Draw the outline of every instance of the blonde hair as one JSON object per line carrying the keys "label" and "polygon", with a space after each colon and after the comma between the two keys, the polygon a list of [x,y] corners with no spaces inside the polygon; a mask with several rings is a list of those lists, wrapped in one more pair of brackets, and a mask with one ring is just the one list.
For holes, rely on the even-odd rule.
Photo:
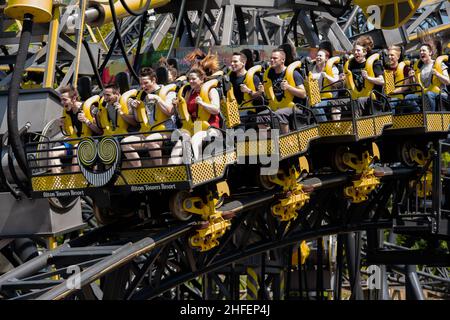
{"label": "blonde hair", "polygon": [[398,58],[402,57],[401,56],[402,51],[401,47],[393,45],[389,47],[388,46],[388,51],[393,51],[397,53]]}
{"label": "blonde hair", "polygon": [[70,99],[74,99],[78,101],[79,101],[79,95],[78,90],[71,85],[65,85],[67,86],[62,86],[58,91],[60,95],[65,94],[63,93],[68,93]]}

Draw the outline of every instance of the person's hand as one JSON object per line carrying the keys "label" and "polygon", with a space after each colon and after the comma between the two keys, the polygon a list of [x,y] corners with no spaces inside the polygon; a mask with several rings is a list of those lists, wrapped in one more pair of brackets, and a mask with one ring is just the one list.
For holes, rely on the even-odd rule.
{"label": "person's hand", "polygon": [[365,79],[369,78],[368,77],[368,74],[366,70],[362,70],[361,73],[362,77]]}
{"label": "person's hand", "polygon": [[326,72],[323,71],[320,73],[322,78],[326,79],[326,74],[327,76]]}
{"label": "person's hand", "polygon": [[59,118],[58,120],[57,118],[57,123],[59,127],[64,127],[64,118]]}
{"label": "person's hand", "polygon": [[261,82],[258,86],[258,88],[257,88],[259,92],[264,93],[265,89],[264,90],[264,86]]}
{"label": "person's hand", "polygon": [[117,103],[119,101],[119,97],[118,95],[114,95],[111,97],[111,101],[109,101],[113,104]]}
{"label": "person's hand", "polygon": [[199,96],[197,96],[195,100],[196,104],[201,105],[204,103],[202,98]]}
{"label": "person's hand", "polygon": [[172,103],[175,107],[178,106],[179,102],[179,99],[178,98],[174,98],[172,101]]}
{"label": "person's hand", "polygon": [[159,102],[159,98],[160,99],[158,95],[152,94],[148,94],[147,97],[149,101],[156,102],[154,101]]}
{"label": "person's hand", "polygon": [[78,113],[77,119],[82,122],[86,123],[90,120],[88,120],[83,112],[79,112],[81,113]]}
{"label": "person's hand", "polygon": [[117,112],[121,115],[123,115],[124,111],[123,113],[121,105],[119,102],[115,102],[114,104],[114,108],[116,112]]}
{"label": "person's hand", "polygon": [[344,73],[340,73],[342,74],[339,74],[339,80],[341,81],[345,81],[346,77]]}
{"label": "person's hand", "polygon": [[129,104],[130,104],[131,107],[135,109],[139,106],[140,102],[138,100],[134,99],[132,99]]}
{"label": "person's hand", "polygon": [[245,84],[241,84],[240,87],[240,91],[243,93],[251,93],[251,91]]}
{"label": "person's hand", "polygon": [[415,75],[415,70],[414,69],[410,69],[408,75],[410,77],[414,77]]}
{"label": "person's hand", "polygon": [[284,91],[286,91],[289,86],[288,82],[286,81],[288,80],[283,80],[280,85],[281,89]]}

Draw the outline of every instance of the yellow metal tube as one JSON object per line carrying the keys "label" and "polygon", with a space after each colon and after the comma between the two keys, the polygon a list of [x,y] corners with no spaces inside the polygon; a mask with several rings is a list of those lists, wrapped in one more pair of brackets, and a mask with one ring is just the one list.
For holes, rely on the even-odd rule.
{"label": "yellow metal tube", "polygon": [[25,14],[32,14],[34,23],[45,23],[50,21],[52,17],[52,0],[8,0],[8,4],[4,11],[6,15],[14,19],[23,20]]}
{"label": "yellow metal tube", "polygon": [[47,55],[46,68],[44,79],[44,88],[53,88],[54,79],[55,73],[56,62],[58,47],[58,39],[59,35],[58,32],[59,26],[60,8],[56,6],[53,9],[53,17],[50,26],[48,41]]}
{"label": "yellow metal tube", "polygon": [[[104,24],[108,23],[112,21],[112,16],[110,6],[107,4],[97,3],[93,5],[101,12],[99,17],[94,21],[88,21],[86,22],[92,26],[100,26]],[[145,6],[147,1],[145,0],[126,0],[127,5],[131,10],[135,11],[139,10]],[[123,6],[120,1],[115,1],[115,11],[118,19],[121,19],[125,17],[129,16],[129,14]],[[152,0],[150,5],[150,9],[158,8],[168,4],[171,0]]]}
{"label": "yellow metal tube", "polygon": [[87,0],[80,0],[81,18],[77,38],[77,51],[75,59],[75,66],[72,83],[75,88],[77,87],[78,74],[80,61],[81,52],[83,36],[84,32],[85,20],[85,13],[87,5]]}

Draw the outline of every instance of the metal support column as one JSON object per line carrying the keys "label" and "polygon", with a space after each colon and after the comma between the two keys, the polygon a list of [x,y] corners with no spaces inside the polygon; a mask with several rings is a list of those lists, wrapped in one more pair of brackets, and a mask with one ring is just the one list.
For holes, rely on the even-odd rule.
{"label": "metal support column", "polygon": [[416,270],[416,266],[414,265],[406,265],[405,268],[405,283],[406,299],[409,300],[425,300],[423,293],[418,276]]}
{"label": "metal support column", "polygon": [[233,28],[233,24],[235,13],[235,6],[233,5],[226,5],[225,7],[225,11],[223,23],[222,40],[222,41],[221,45],[224,46],[231,45]]}
{"label": "metal support column", "polygon": [[336,260],[336,272],[334,288],[334,292],[333,294],[334,300],[339,300],[341,299],[342,277],[342,273],[344,265],[343,264],[344,259],[343,258],[344,235],[339,234],[337,235]]}
{"label": "metal support column", "polygon": [[363,300],[364,297],[360,282],[361,281],[360,274],[360,265],[361,245],[360,247],[361,239],[361,235],[358,231],[354,233],[350,233],[346,235],[346,256],[349,273],[351,286],[352,290],[351,299],[354,300]]}
{"label": "metal support column", "polygon": [[311,20],[308,17],[305,11],[301,10],[300,9],[300,13],[298,17],[298,22],[302,30],[305,37],[306,37],[307,41],[311,47],[318,47],[318,46],[320,42],[318,35],[314,30]]}
{"label": "metal support column", "polygon": [[315,241],[317,241],[317,264],[316,285],[316,299],[319,300],[323,300],[323,290],[324,292],[323,285],[323,238],[319,238]]}

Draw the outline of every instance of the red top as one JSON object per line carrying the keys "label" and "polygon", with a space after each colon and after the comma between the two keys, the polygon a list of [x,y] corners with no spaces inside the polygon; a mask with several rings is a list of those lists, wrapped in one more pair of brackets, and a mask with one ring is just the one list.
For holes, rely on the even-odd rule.
{"label": "red top", "polygon": [[[187,101],[187,107],[188,111],[191,116],[193,121],[197,120],[198,114],[198,106],[195,100],[199,95],[199,92],[192,92],[191,90],[191,93]],[[219,128],[220,123],[219,125],[220,120],[219,115],[220,114],[212,115],[212,113],[208,121],[209,124],[214,127]]]}

